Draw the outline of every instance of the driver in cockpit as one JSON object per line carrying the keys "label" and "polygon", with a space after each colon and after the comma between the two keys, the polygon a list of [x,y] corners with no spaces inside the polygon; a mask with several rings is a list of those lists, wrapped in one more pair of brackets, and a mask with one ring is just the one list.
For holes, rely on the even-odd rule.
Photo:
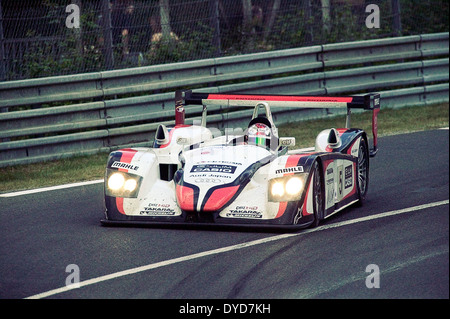
{"label": "driver in cockpit", "polygon": [[250,145],[254,145],[258,146],[263,147],[269,150],[276,150],[278,147],[278,139],[275,135],[272,129],[272,125],[269,120],[265,117],[257,117],[252,119],[245,133],[244,138],[244,142]]}

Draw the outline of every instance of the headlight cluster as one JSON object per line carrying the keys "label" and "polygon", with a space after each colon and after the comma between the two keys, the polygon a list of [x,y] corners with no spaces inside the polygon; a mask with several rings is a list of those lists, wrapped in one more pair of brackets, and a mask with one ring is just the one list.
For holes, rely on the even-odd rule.
{"label": "headlight cluster", "polygon": [[118,171],[119,170],[108,169],[106,174],[105,193],[109,196],[129,198],[136,198],[140,187],[142,177],[140,176]]}
{"label": "headlight cluster", "polygon": [[291,175],[287,176],[273,179],[269,181],[269,201],[275,202],[288,201],[294,201],[299,199],[304,188],[304,179],[299,175]]}

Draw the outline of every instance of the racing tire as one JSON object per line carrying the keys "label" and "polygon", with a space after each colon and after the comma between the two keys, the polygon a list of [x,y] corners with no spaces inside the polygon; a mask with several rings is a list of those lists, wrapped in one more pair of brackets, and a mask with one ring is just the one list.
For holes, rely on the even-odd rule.
{"label": "racing tire", "polygon": [[310,226],[312,229],[318,226],[324,215],[324,186],[321,168],[319,163],[317,160],[313,165],[312,169],[313,175],[313,202],[314,220]]}
{"label": "racing tire", "polygon": [[365,139],[362,139],[359,147],[357,165],[357,188],[359,200],[359,204],[362,205],[366,198],[367,193],[368,189],[369,179],[369,153],[366,141]]}

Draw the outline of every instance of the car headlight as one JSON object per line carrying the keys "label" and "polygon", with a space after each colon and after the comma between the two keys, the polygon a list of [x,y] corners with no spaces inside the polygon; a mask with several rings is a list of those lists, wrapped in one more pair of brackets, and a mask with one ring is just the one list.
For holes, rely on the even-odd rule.
{"label": "car headlight", "polygon": [[276,202],[288,201],[292,201],[299,200],[304,188],[304,178],[299,175],[289,175],[291,176],[286,176],[269,180],[269,201]]}
{"label": "car headlight", "polygon": [[136,189],[137,185],[137,181],[134,179],[129,179],[125,182],[124,186],[124,190],[129,192],[133,192]]}
{"label": "car headlight", "polygon": [[289,195],[293,196],[300,195],[300,193],[303,189],[303,180],[299,177],[294,176],[294,177],[289,178],[285,185],[286,193]]}
{"label": "car headlight", "polygon": [[123,187],[125,183],[125,179],[123,174],[121,173],[114,173],[108,178],[108,182],[107,183],[110,190],[116,191]]}
{"label": "car headlight", "polygon": [[105,181],[105,194],[109,196],[117,197],[130,198],[136,198],[138,194],[141,182],[143,177],[136,175],[111,169],[107,169]]}
{"label": "car headlight", "polygon": [[279,181],[275,181],[272,185],[270,189],[271,195],[275,197],[281,197],[283,196],[285,192],[285,188],[283,182]]}

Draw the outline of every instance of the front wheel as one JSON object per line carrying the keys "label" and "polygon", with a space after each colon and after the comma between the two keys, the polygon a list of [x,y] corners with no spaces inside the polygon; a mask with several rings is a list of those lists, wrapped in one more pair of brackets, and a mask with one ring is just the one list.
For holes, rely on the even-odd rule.
{"label": "front wheel", "polygon": [[359,147],[357,167],[358,184],[358,193],[360,205],[365,200],[368,188],[369,178],[369,154],[367,144],[365,140],[366,139],[362,139]]}
{"label": "front wheel", "polygon": [[323,180],[321,171],[319,163],[316,161],[313,165],[312,171],[313,173],[313,202],[314,220],[311,226],[313,228],[318,226],[320,222],[324,215],[324,193]]}

